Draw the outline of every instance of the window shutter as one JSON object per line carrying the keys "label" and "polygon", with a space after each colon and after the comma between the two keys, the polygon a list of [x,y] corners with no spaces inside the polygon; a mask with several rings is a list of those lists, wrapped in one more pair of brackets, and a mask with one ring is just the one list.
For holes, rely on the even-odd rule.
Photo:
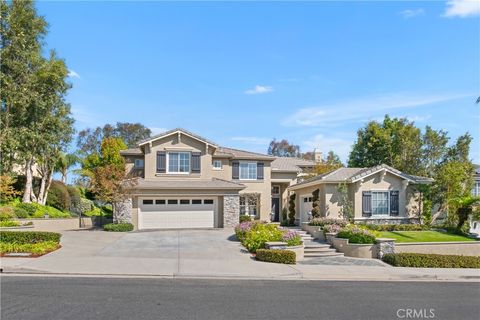
{"label": "window shutter", "polygon": [[239,179],[239,162],[237,161],[233,162],[232,163],[232,179]]}
{"label": "window shutter", "polygon": [[371,216],[372,212],[371,207],[371,192],[369,191],[363,191],[362,194],[362,216],[367,217]]}
{"label": "window shutter", "polygon": [[158,151],[157,154],[157,173],[166,173],[166,152],[160,151]]}
{"label": "window shutter", "polygon": [[390,191],[390,215],[393,216],[398,216],[399,214],[399,191]]}
{"label": "window shutter", "polygon": [[263,180],[264,178],[264,163],[257,163],[257,180]]}
{"label": "window shutter", "polygon": [[201,171],[201,153],[199,152],[192,152],[191,157],[191,169],[192,173],[200,173]]}

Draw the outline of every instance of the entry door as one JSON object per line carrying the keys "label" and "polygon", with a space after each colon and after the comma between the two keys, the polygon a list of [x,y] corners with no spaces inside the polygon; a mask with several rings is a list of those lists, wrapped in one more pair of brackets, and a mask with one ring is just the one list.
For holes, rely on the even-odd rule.
{"label": "entry door", "polygon": [[312,209],[313,199],[313,197],[312,196],[308,196],[306,197],[302,197],[301,200],[301,209],[300,222],[308,222],[308,216]]}
{"label": "entry door", "polygon": [[279,222],[280,206],[280,199],[277,197],[273,197],[272,200],[272,211],[274,214],[273,221],[275,222]]}

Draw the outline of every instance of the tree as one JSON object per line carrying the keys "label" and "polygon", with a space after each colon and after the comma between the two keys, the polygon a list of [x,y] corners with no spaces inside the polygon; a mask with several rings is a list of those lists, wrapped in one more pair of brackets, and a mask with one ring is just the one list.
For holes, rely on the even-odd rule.
{"label": "tree", "polygon": [[94,129],[88,128],[79,132],[77,139],[77,146],[81,154],[86,155],[100,152],[101,144],[104,138],[115,137],[122,139],[128,148],[133,148],[140,141],[151,136],[151,130],[140,123],[117,122],[115,126],[107,124],[102,127],[98,127]]}
{"label": "tree", "polygon": [[55,171],[61,173],[62,176],[61,181],[65,184],[67,181],[67,176],[70,168],[77,164],[78,163],[80,159],[79,158],[76,154],[70,153],[66,153],[60,152],[59,156],[55,164]]}
{"label": "tree", "polygon": [[0,175],[0,202],[7,202],[13,199],[21,194],[22,193],[16,190],[15,189],[13,185],[14,185],[16,181],[17,180],[10,175]]}
{"label": "tree", "polygon": [[[73,120],[70,115],[70,107],[65,101],[65,96],[71,85],[66,82],[68,71],[64,61],[58,58],[53,50],[47,59],[42,56],[42,41],[46,33],[47,24],[43,17],[38,16],[32,1],[13,1],[8,4],[4,1],[0,1],[2,15],[1,30],[1,102],[0,123],[2,128],[0,137],[1,151],[1,170],[10,170],[15,163],[24,166],[26,178],[23,199],[24,203],[34,201],[44,204],[51,181],[55,160],[59,152],[66,147],[73,133]],[[33,165],[37,165],[41,178],[41,183],[38,195],[33,192]]]}
{"label": "tree", "polygon": [[474,214],[478,215],[480,210],[479,211],[478,205],[480,205],[480,197],[474,197],[470,195],[464,197],[454,198],[450,200],[451,204],[455,206],[458,222],[456,227],[459,232],[465,223],[468,219],[468,218]]}
{"label": "tree", "polygon": [[343,164],[340,159],[339,156],[332,151],[329,151],[326,160],[321,162],[316,163],[312,173],[310,176],[314,176],[324,174],[330,172],[339,168],[343,167]]}
{"label": "tree", "polygon": [[301,156],[300,152],[300,148],[298,145],[290,144],[287,139],[283,139],[280,141],[275,140],[277,139],[273,139],[270,143],[268,150],[268,154],[273,156],[282,157],[299,157]]}
{"label": "tree", "polygon": [[340,207],[340,212],[345,220],[352,221],[354,216],[353,207],[353,202],[349,199],[348,190],[348,186],[346,182],[342,182],[344,183],[340,183],[337,187],[337,191],[339,192],[339,200],[338,202]]}
{"label": "tree", "polygon": [[288,225],[292,226],[295,225],[295,219],[296,213],[295,206],[296,194],[292,194],[289,198],[289,206],[288,221]]}
{"label": "tree", "polygon": [[312,208],[311,213],[313,218],[321,217],[320,216],[321,214],[320,209],[320,205],[319,194],[320,190],[318,189],[317,189],[312,192]]}

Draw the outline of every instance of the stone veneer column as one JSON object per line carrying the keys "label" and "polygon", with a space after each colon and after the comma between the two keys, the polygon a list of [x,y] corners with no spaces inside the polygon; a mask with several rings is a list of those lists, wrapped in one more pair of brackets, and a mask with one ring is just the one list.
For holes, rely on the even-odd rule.
{"label": "stone veneer column", "polygon": [[226,195],[223,199],[223,223],[224,227],[233,227],[239,223],[240,208],[239,201],[239,196],[237,195]]}
{"label": "stone veneer column", "polygon": [[391,253],[395,253],[395,241],[394,239],[382,238],[377,238],[376,241],[376,255],[378,259],[382,259],[385,254]]}
{"label": "stone veneer column", "polygon": [[115,203],[114,208],[113,217],[113,221],[116,223],[126,222],[131,223],[132,221],[132,199],[128,198],[130,199],[123,200],[125,201]]}

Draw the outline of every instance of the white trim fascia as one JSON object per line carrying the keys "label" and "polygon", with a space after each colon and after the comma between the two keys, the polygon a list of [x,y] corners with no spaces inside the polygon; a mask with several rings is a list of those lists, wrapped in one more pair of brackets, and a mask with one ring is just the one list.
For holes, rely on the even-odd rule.
{"label": "white trim fascia", "polygon": [[382,171],[388,172],[404,180],[406,180],[410,182],[415,183],[415,181],[411,179],[409,179],[387,168],[381,168],[373,172],[360,177],[354,180],[349,180],[349,182],[354,183],[362,179],[366,179],[365,178],[378,173]]}
{"label": "white trim fascia", "polygon": [[156,137],[138,144],[138,146],[141,146],[147,144],[151,144],[151,142],[174,134],[183,134],[191,138],[204,143],[208,146],[211,146],[215,148],[218,148],[218,146],[216,145],[211,144],[211,143],[204,140],[200,139],[197,137],[191,135],[181,130],[176,130],[176,131]]}

